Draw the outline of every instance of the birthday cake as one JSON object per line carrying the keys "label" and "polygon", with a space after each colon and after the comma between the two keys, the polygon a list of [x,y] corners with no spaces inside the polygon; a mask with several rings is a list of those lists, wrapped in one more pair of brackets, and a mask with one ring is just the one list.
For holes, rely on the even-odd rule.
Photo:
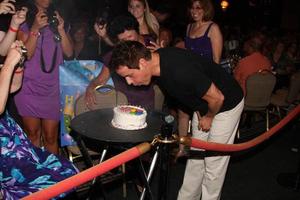
{"label": "birthday cake", "polygon": [[140,107],[128,105],[122,105],[114,108],[113,111],[114,113],[112,121],[112,125],[117,128],[127,130],[137,130],[145,128],[147,125],[146,121],[147,111],[144,109]]}

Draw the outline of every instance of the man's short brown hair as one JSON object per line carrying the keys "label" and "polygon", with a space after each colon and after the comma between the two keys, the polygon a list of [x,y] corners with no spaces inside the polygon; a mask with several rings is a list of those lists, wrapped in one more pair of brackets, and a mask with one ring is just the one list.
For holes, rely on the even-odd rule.
{"label": "man's short brown hair", "polygon": [[142,58],[149,60],[151,59],[151,54],[150,50],[145,47],[144,45],[139,42],[135,41],[123,41],[125,42],[120,42],[114,49],[112,55],[112,57],[110,63],[110,67],[112,71],[116,70],[121,66],[126,66],[131,69],[139,69],[139,60]]}

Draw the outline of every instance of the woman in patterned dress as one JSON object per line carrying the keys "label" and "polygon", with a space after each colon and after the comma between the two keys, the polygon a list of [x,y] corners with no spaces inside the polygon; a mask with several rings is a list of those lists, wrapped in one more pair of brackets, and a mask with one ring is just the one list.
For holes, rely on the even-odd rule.
{"label": "woman in patterned dress", "polygon": [[[15,67],[21,57],[21,50],[22,42],[16,41],[10,49],[4,64],[0,72],[0,155],[0,187],[2,196],[6,200],[20,199],[32,193],[54,184],[77,173],[77,169],[69,162],[65,159],[57,156],[48,152],[44,149],[36,147],[32,144],[19,126],[9,115],[7,111],[5,111],[5,106],[9,92],[15,92],[21,87],[23,74],[23,67]],[[58,197],[66,196],[65,192]]]}

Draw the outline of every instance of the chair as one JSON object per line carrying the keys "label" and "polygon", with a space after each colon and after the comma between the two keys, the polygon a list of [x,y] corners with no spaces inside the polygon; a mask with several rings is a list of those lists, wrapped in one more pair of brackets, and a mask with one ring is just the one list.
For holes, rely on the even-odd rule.
{"label": "chair", "polygon": [[280,119],[282,118],[281,114],[283,110],[288,111],[291,104],[295,103],[300,100],[300,70],[292,75],[290,79],[289,88],[287,89],[278,89],[271,97],[271,103],[274,107],[275,106],[277,114]]}
{"label": "chair", "polygon": [[[126,104],[128,103],[127,98],[122,92],[118,91],[115,90],[112,86],[108,85],[104,85],[97,87],[97,89],[95,95],[97,104],[95,105],[94,105],[93,109],[112,108],[118,105],[122,104]],[[75,116],[80,114],[84,112],[90,111],[85,102],[85,94],[83,94],[76,100],[75,105]]]}
{"label": "chair", "polygon": [[276,82],[276,78],[271,72],[267,71],[261,71],[249,76],[246,82],[246,93],[244,107],[244,112],[265,112],[266,125],[266,129],[268,132],[269,128],[269,112],[268,107],[270,103],[271,95],[274,88]]}
{"label": "chair", "polygon": [[158,85],[155,84],[153,87],[155,96],[154,97],[154,109],[157,111],[162,111],[164,102],[164,95],[158,86]]}

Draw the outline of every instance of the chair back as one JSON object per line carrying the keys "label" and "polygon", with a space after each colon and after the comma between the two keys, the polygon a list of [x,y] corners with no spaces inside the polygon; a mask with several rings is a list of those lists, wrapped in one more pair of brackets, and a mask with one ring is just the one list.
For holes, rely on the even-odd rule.
{"label": "chair back", "polygon": [[[96,105],[93,106],[93,110],[97,109],[106,108],[112,108],[118,105],[123,105],[128,103],[126,96],[121,92],[120,91],[116,91],[112,86],[108,85],[98,86],[95,93],[96,101]],[[90,111],[90,109],[86,106],[85,99],[85,94],[83,94],[76,100],[75,105],[75,115],[78,115],[84,112]]]}
{"label": "chair back", "polygon": [[262,71],[264,72],[258,72],[248,77],[247,81],[246,82],[246,90],[245,105],[245,109],[248,110],[262,110],[266,108],[270,103],[270,98],[276,82],[276,78],[272,73],[267,71]]}
{"label": "chair back", "polygon": [[155,96],[154,99],[155,97],[154,102],[154,109],[158,111],[162,111],[164,102],[164,95],[160,89],[158,85],[155,84],[153,87]]}
{"label": "chair back", "polygon": [[289,89],[288,94],[286,98],[286,102],[291,103],[292,103],[296,100],[298,95],[300,92],[300,71],[299,71],[295,73],[291,76],[290,81]]}

